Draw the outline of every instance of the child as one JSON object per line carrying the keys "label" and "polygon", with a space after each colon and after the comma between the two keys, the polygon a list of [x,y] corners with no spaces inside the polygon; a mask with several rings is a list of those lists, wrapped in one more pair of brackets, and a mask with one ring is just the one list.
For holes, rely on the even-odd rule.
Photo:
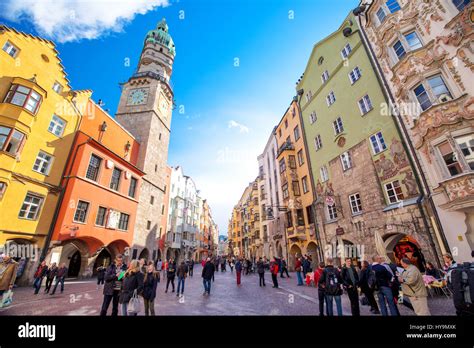
{"label": "child", "polygon": [[309,272],[306,274],[306,278],[305,281],[307,286],[310,286],[312,281],[313,281],[313,274]]}

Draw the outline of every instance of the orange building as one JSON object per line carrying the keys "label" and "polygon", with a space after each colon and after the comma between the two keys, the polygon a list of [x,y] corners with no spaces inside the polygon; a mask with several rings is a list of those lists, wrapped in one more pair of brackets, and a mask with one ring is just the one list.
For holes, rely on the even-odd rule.
{"label": "orange building", "polygon": [[138,200],[138,193],[144,173],[136,167],[139,144],[131,134],[90,99],[91,91],[77,92],[76,104],[83,115],[79,129],[76,133],[62,181],[62,196],[56,218],[47,261],[65,263],[69,268],[69,277],[80,277],[93,275],[98,265],[108,265],[116,254],[123,253],[127,255],[128,249],[132,244]]}

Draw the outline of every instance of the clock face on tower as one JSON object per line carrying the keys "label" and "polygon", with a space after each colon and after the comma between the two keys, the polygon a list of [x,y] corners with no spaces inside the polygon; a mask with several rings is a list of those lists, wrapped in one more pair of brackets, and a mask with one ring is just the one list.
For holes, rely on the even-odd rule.
{"label": "clock face on tower", "polygon": [[127,105],[136,105],[145,104],[147,100],[148,96],[148,88],[141,88],[137,89],[134,89],[130,91],[128,96]]}

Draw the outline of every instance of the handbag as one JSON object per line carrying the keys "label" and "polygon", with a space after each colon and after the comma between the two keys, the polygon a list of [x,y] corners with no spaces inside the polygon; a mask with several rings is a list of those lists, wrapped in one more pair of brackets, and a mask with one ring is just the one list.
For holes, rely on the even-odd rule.
{"label": "handbag", "polygon": [[3,294],[2,300],[0,304],[0,308],[4,308],[9,306],[12,304],[13,298],[13,291],[11,290],[9,290]]}
{"label": "handbag", "polygon": [[138,314],[140,311],[140,306],[141,308],[140,301],[140,300],[138,296],[137,290],[134,290],[133,294],[130,300],[127,308],[127,312],[131,314]]}

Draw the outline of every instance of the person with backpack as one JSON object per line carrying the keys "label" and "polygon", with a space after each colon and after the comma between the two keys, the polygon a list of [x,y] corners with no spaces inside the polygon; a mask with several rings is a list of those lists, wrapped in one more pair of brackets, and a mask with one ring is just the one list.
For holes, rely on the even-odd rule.
{"label": "person with backpack", "polygon": [[326,261],[326,266],[323,271],[318,283],[324,288],[327,310],[328,316],[333,316],[333,301],[335,301],[337,309],[338,317],[343,315],[342,309],[341,296],[343,292],[342,287],[343,282],[341,276],[339,272],[333,265],[333,259],[329,257]]}
{"label": "person with backpack", "polygon": [[278,288],[278,279],[277,277],[279,273],[278,260],[275,256],[270,266],[270,270],[273,283],[273,288]]}
{"label": "person with backpack", "polygon": [[360,316],[359,300],[358,289],[359,283],[359,279],[358,274],[353,264],[351,258],[347,257],[345,260],[345,264],[342,268],[341,277],[343,281],[343,285],[347,292],[351,305],[351,310],[352,316]]}
{"label": "person with backpack", "polygon": [[403,273],[398,277],[399,282],[401,283],[403,294],[409,298],[410,302],[414,309],[415,314],[419,316],[424,315],[431,315],[428,305],[427,298],[428,294],[425,285],[422,275],[418,268],[412,264],[411,260],[405,257],[401,259],[401,264],[404,269]]}
{"label": "person with backpack", "polygon": [[372,265],[372,269],[375,274],[376,284],[376,288],[379,304],[380,310],[383,316],[388,316],[387,306],[388,305],[391,316],[398,316],[398,310],[395,303],[391,287],[391,281],[394,275],[383,265],[383,259],[378,255],[374,255],[372,259],[373,261]]}
{"label": "person with backpack", "polygon": [[302,270],[302,264],[301,259],[300,257],[296,257],[295,266],[295,270],[297,274],[297,279],[298,281],[297,285],[299,286],[303,286],[304,284],[303,285]]}
{"label": "person with backpack", "polygon": [[175,292],[175,283],[174,283],[176,272],[176,262],[172,259],[170,259],[168,263],[168,268],[166,272],[167,276],[167,280],[165,292],[166,293],[168,292],[169,284],[173,285],[172,286],[172,292]]}
{"label": "person with backpack", "polygon": [[257,272],[259,276],[259,285],[260,287],[264,286],[265,288],[265,279],[264,275],[265,271],[265,265],[261,257],[260,257],[257,263]]}
{"label": "person with backpack", "polygon": [[370,307],[370,311],[374,314],[380,314],[378,306],[374,296],[374,293],[376,285],[376,281],[375,274],[370,265],[368,261],[364,260],[362,263],[362,267],[359,273],[359,284],[361,291],[365,296]]}
{"label": "person with backpack", "polygon": [[319,316],[324,316],[324,312],[325,294],[324,287],[319,282],[320,279],[324,270],[325,266],[324,262],[320,262],[318,267],[314,272],[314,283],[318,288],[319,311]]}

